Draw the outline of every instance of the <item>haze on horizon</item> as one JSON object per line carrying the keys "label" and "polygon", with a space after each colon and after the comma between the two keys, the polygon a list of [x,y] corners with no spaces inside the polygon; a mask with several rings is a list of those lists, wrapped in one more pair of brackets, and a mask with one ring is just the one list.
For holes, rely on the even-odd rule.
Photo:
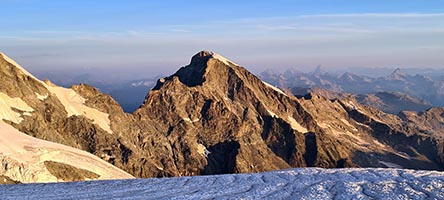
{"label": "haze on horizon", "polygon": [[215,51],[255,72],[259,72],[267,68],[283,69],[292,67],[303,68],[313,68],[317,65],[321,65],[328,69],[351,67],[398,67],[444,68],[444,1],[398,0],[372,0],[358,1],[336,0],[307,0],[295,1],[287,0],[265,1],[212,1],[203,3],[197,0],[183,1],[176,0],[164,1],[111,1],[99,0],[95,1],[3,0],[0,22],[3,28],[0,34],[0,50],[16,60],[32,72],[59,71],[123,72],[130,71],[145,75],[170,74],[189,62],[190,56],[201,50]]}

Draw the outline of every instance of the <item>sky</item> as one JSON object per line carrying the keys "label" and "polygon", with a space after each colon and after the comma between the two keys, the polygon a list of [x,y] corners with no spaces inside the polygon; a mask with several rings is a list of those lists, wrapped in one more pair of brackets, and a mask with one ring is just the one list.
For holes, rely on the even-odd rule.
{"label": "sky", "polygon": [[37,72],[76,71],[112,74],[116,76],[132,73],[138,76],[154,76],[160,74],[170,74],[189,63],[191,56],[202,50],[214,51],[222,55],[256,73],[268,68],[277,69],[295,68],[304,69],[321,65],[327,69],[358,67],[394,67],[444,68],[444,1],[435,0],[284,0],[262,1],[258,0],[232,1],[164,0],[160,1],[128,0],[124,1],[102,0],[85,0],[67,1],[45,0],[0,0],[1,13],[0,22],[0,50],[20,63],[31,72]]}

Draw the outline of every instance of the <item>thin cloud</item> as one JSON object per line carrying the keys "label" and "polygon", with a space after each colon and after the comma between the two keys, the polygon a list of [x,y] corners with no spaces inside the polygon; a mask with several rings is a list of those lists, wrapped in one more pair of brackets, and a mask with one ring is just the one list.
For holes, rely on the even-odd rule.
{"label": "thin cloud", "polygon": [[36,34],[47,34],[54,35],[58,34],[56,35],[63,34],[80,34],[85,32],[79,31],[74,31],[58,30],[34,30],[32,31],[27,31],[27,33]]}
{"label": "thin cloud", "polygon": [[171,32],[182,33],[190,33],[194,31],[183,29],[171,29]]}
{"label": "thin cloud", "polygon": [[268,25],[259,25],[258,24],[257,29],[263,30],[278,31],[305,31],[326,32],[333,33],[331,32],[346,33],[374,33],[374,31],[366,29],[360,28],[341,27],[335,26],[286,26],[276,25],[278,26]]}
{"label": "thin cloud", "polygon": [[387,18],[421,18],[440,17],[444,17],[444,13],[349,13],[347,14],[327,14],[307,15],[302,15],[296,16],[294,17],[301,18],[322,18],[341,17],[366,17]]}

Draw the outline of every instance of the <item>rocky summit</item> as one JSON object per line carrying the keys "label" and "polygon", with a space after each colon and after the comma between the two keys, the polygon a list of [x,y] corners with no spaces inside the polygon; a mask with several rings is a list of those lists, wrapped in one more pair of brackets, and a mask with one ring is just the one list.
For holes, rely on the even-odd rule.
{"label": "rocky summit", "polygon": [[428,116],[444,116],[443,109],[435,109],[426,113],[401,113],[395,116],[361,104],[352,96],[335,99],[329,99],[311,92],[297,97],[261,80],[237,64],[214,52],[202,51],[192,57],[190,64],[181,68],[173,75],[159,79],[154,87],[147,95],[142,105],[132,114],[125,113],[115,100],[91,86],[83,84],[65,88],[57,86],[48,81],[40,81],[3,54],[0,58],[0,84],[1,106],[0,119],[17,130],[37,138],[73,147],[90,153],[137,177],[161,177],[195,175],[257,172],[296,167],[320,167],[327,168],[360,167],[387,167],[444,170],[442,130],[430,129],[443,126],[443,120],[427,121]]}

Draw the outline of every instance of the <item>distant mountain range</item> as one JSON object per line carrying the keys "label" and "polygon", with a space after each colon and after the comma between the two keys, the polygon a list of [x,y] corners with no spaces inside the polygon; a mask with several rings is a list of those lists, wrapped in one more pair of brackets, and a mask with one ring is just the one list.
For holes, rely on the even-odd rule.
{"label": "distant mountain range", "polygon": [[[107,169],[114,169],[109,163],[136,177],[164,177],[259,172],[298,167],[342,168],[347,167],[387,167],[443,170],[444,166],[443,136],[444,108],[432,108],[422,112],[404,111],[396,115],[390,114],[360,103],[357,99],[378,99],[387,103],[389,99],[409,99],[402,95],[389,96],[383,93],[363,97],[328,91],[324,93],[309,91],[303,95],[293,95],[287,86],[282,89],[260,79],[241,66],[214,52],[202,51],[192,57],[190,63],[170,76],[158,79],[143,101],[133,113],[125,113],[120,105],[110,96],[86,84],[74,85],[68,88],[58,86],[48,80],[42,82],[2,53],[0,60],[0,96],[0,117],[4,127],[0,131],[11,130],[14,134],[23,133],[36,138],[52,142],[33,147],[9,140],[6,136],[1,138],[3,143],[21,148],[18,152],[33,152],[49,163],[49,167],[38,162],[41,170],[48,170],[53,176],[48,181],[65,181],[69,179],[53,179],[70,168],[69,174],[83,174],[80,179],[98,179],[108,177],[92,169],[82,165],[82,158],[74,157],[69,161],[52,160],[47,155],[56,155],[59,151],[48,144],[58,143],[78,149],[82,153],[107,162],[102,165]],[[362,76],[342,75],[331,80],[340,80],[362,87],[359,83],[378,83],[383,80],[387,82],[386,86],[381,83],[380,87],[404,88],[398,82],[405,83],[412,90],[420,87],[409,83],[421,83],[429,79],[422,76],[409,76],[398,71],[387,77],[374,79]],[[10,148],[0,149],[0,156],[6,162],[0,162],[0,176],[6,180],[23,182],[32,176],[26,172],[37,165],[19,165],[25,161],[9,153]],[[320,84],[342,91],[341,85],[331,81],[326,81],[325,77],[336,77],[318,70],[298,79],[276,75],[281,84],[294,81]],[[149,85],[150,82],[137,81],[130,85],[135,87]],[[8,166],[20,166],[16,173]],[[122,176],[132,177],[122,171]],[[85,171],[94,171],[94,175]]]}
{"label": "distant mountain range", "polygon": [[444,106],[444,79],[439,76],[433,78],[428,76],[419,74],[413,75],[406,74],[399,68],[388,75],[383,77],[372,77],[363,75],[359,75],[347,72],[339,75],[330,73],[319,67],[312,72],[305,73],[295,70],[288,70],[282,73],[276,73],[270,70],[258,74],[260,78],[274,85],[291,91],[296,95],[302,95],[309,89],[324,89],[336,93],[347,93],[356,94],[358,99],[361,103],[375,107],[391,113],[397,113],[402,110],[423,111],[433,106]]}

